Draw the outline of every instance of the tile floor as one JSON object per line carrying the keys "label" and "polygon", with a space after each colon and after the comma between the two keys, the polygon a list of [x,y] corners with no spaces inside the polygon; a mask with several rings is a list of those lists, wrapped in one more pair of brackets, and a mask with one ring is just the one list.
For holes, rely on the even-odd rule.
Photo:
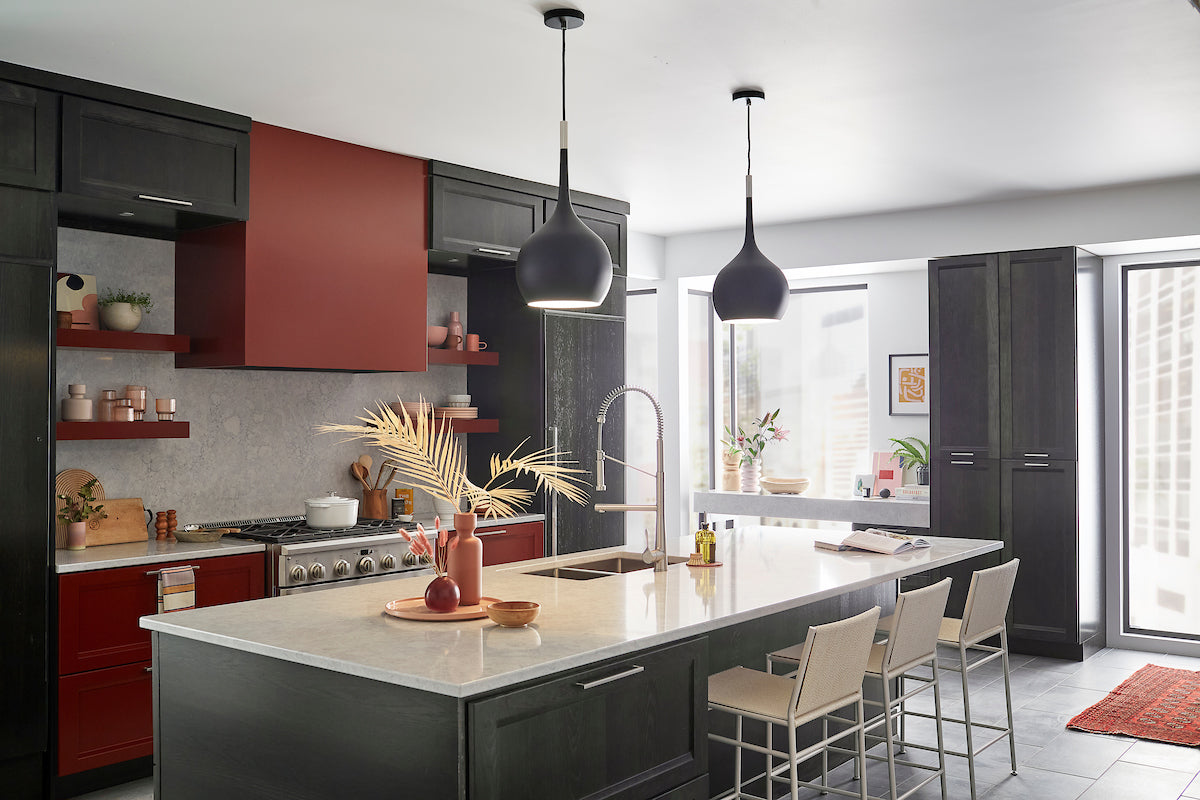
{"label": "tile floor", "polygon": [[[1065,730],[1066,722],[1147,663],[1200,671],[1200,659],[1113,649],[1106,649],[1082,663],[1027,656],[1012,656],[1011,673],[1019,775],[1011,776],[1007,744],[1002,740],[977,757],[977,796],[991,800],[1200,800],[1200,748],[1163,744],[1126,737],[1091,734]],[[998,660],[971,672],[973,717],[986,721],[1003,719],[1005,712],[1002,674]],[[149,779],[82,796],[79,800],[153,800]],[[970,797],[965,759],[948,757],[949,799],[966,800]],[[886,794],[887,776],[885,763],[872,761],[867,770],[868,790],[873,795]],[[952,715],[955,703],[961,703],[961,685],[957,673],[946,672],[942,697]],[[914,741],[934,741],[932,722],[911,718],[907,735]],[[921,781],[927,773],[901,767],[897,771],[900,792]],[[946,745],[959,750],[966,749],[961,726],[946,725]],[[832,783],[857,790],[847,763],[831,773]],[[940,800],[940,788],[936,779],[911,796],[915,800]],[[915,760],[926,757],[911,749],[908,754]],[[802,791],[801,798],[821,796]]]}

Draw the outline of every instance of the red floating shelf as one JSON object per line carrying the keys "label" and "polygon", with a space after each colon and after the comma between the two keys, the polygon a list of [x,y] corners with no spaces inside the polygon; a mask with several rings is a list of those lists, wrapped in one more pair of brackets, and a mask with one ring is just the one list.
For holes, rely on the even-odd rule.
{"label": "red floating shelf", "polygon": [[[499,429],[499,419],[449,419],[452,432],[457,433],[496,433]],[[440,426],[440,417],[437,422]]]}
{"label": "red floating shelf", "polygon": [[64,329],[56,329],[56,344],[58,348],[81,349],[91,348],[113,350],[170,352],[185,353],[190,350],[190,338],[184,335],[144,333],[85,329]]}
{"label": "red floating shelf", "polygon": [[499,353],[492,351],[463,351],[439,348],[427,348],[428,355],[427,364],[459,364],[495,366],[499,364]]}
{"label": "red floating shelf", "polygon": [[140,422],[56,422],[56,439],[60,441],[77,440],[146,439],[153,438],[188,438],[190,433],[190,424],[185,421],[144,421]]}

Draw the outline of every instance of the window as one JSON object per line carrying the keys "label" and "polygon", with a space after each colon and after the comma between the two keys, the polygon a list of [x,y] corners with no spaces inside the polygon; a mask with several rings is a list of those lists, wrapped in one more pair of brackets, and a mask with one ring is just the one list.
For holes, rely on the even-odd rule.
{"label": "window", "polygon": [[[654,289],[629,291],[627,295],[626,318],[626,384],[643,388],[660,398],[657,350],[657,296]],[[658,424],[652,405],[643,398],[627,394],[623,400],[625,411],[625,462],[653,473],[656,462],[656,442],[654,434]],[[625,468],[626,494],[625,503],[654,505],[656,489],[654,479],[636,470]],[[653,531],[655,523],[654,513],[626,512],[626,541],[641,549],[644,530]]]}

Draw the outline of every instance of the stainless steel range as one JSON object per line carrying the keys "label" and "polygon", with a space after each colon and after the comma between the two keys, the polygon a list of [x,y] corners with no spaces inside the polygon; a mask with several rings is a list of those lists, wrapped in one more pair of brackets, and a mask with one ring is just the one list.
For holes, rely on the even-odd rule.
{"label": "stainless steel range", "polygon": [[240,532],[228,536],[262,542],[267,545],[266,588],[268,596],[285,595],[372,581],[389,580],[400,576],[409,577],[423,572],[432,573],[432,568],[410,552],[408,543],[399,532],[401,524],[386,520],[363,520],[349,529],[323,530],[307,527],[304,517],[278,517],[272,518],[214,523],[203,526],[240,528]]}

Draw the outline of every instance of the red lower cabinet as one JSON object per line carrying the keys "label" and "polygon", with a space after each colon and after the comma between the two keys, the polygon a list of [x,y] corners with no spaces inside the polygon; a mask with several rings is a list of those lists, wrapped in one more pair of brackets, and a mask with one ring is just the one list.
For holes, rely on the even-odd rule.
{"label": "red lower cabinet", "polygon": [[65,775],[132,759],[151,755],[153,750],[151,666],[149,661],[60,677],[58,693],[58,775]]}
{"label": "red lower cabinet", "polygon": [[158,569],[191,564],[196,567],[197,605],[204,607],[264,597],[264,554],[254,553],[64,574],[59,576],[59,659],[57,736],[58,746],[58,775],[67,775],[152,754],[151,667],[150,633],[138,626],[140,616],[156,613]]}
{"label": "red lower cabinet", "polygon": [[483,565],[490,566],[543,557],[544,551],[543,522],[531,522],[492,528],[477,528],[476,533],[483,543]]}

